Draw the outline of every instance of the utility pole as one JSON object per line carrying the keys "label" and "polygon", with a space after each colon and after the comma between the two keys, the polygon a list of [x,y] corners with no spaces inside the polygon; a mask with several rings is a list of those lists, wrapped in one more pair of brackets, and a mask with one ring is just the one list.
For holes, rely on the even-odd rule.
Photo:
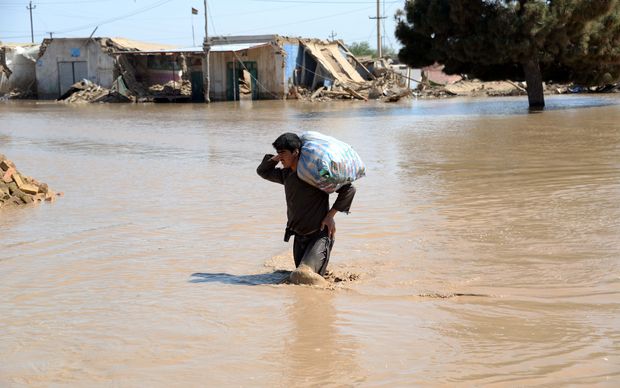
{"label": "utility pole", "polygon": [[369,17],[369,19],[376,19],[377,27],[377,54],[378,58],[382,58],[382,48],[381,27],[381,19],[385,19],[386,17],[385,16],[381,17],[380,6],[380,0],[377,0],[376,13],[376,17]]}
{"label": "utility pole", "polygon": [[209,61],[210,51],[211,47],[208,35],[207,5],[207,0],[204,0],[205,31],[205,37],[203,45],[203,50],[205,54],[203,60],[202,66],[203,72],[203,81],[204,95],[205,103],[210,103],[209,93],[210,87]]}
{"label": "utility pole", "polygon": [[331,34],[329,35],[331,39],[331,41],[334,41],[336,36],[338,35],[332,30]]}
{"label": "utility pole", "polygon": [[32,10],[36,8],[36,4],[35,6],[32,5],[32,1],[30,1],[29,4],[29,6],[25,7],[29,10],[30,16],[31,35],[31,41],[34,45],[33,25]]}

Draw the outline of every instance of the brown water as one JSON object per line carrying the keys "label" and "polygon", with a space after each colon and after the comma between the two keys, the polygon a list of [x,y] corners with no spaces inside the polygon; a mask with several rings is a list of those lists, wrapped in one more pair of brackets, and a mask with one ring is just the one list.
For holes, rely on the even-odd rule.
{"label": "brown water", "polygon": [[[45,103],[0,103],[0,151],[12,159],[20,170],[66,193],[58,202],[0,212],[0,386],[430,386],[554,386],[559,385],[620,386],[620,98],[571,96],[550,98],[546,112],[528,115],[524,98],[406,102],[402,104],[348,103],[323,104],[272,102],[201,105],[103,105],[73,106]],[[338,274],[360,274],[360,280],[337,283],[330,289],[274,284],[292,264],[291,245],[282,242],[285,217],[283,187],[259,179],[254,169],[281,131],[319,130],[351,143],[367,163],[368,175],[357,183],[358,192],[350,215],[337,215],[338,233],[330,268]]]}

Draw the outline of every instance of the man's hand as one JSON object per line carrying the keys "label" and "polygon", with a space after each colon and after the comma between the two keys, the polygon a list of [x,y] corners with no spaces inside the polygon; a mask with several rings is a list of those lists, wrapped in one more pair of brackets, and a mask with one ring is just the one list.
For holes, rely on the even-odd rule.
{"label": "man's hand", "polygon": [[323,220],[321,224],[321,230],[324,230],[324,228],[327,228],[329,238],[332,239],[335,237],[336,230],[336,226],[332,212],[330,211]]}
{"label": "man's hand", "polygon": [[281,156],[277,154],[270,158],[271,161],[280,162],[281,160]]}

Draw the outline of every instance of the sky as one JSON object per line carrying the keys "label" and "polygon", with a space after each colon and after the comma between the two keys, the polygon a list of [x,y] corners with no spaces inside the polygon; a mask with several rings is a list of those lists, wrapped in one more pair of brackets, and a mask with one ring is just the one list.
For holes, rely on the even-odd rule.
{"label": "sky", "polygon": [[[93,36],[106,37],[121,37],[129,39],[173,45],[181,47],[200,46],[204,37],[204,0],[32,0],[34,39],[36,43],[53,33],[53,37],[89,37],[97,27]],[[330,39],[332,35],[348,44],[355,42],[368,42],[371,48],[376,48],[376,21],[368,18],[376,16],[376,0],[208,0],[208,35],[219,36],[277,34],[285,36]],[[31,41],[28,0],[0,0],[0,42],[27,43]],[[394,36],[395,23],[393,14],[404,7],[405,0],[381,0],[380,11],[386,18],[382,20],[383,47],[398,49],[400,45]],[[192,15],[191,8],[199,9],[198,15]]]}

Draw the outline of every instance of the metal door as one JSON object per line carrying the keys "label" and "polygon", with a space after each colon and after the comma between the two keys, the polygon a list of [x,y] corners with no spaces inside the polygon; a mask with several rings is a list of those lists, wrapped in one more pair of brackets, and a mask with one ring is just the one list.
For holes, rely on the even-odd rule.
{"label": "metal door", "polygon": [[192,71],[191,74],[192,98],[192,102],[204,102],[204,96],[203,75],[203,71]]}
{"label": "metal door", "polygon": [[58,62],[59,70],[59,96],[63,95],[73,84],[83,79],[88,79],[88,69],[86,61],[81,61],[77,62]]}
{"label": "metal door", "polygon": [[79,62],[73,62],[74,70],[73,68],[74,78],[74,82],[77,82],[82,80],[83,79],[88,79],[88,69],[87,62],[85,61],[81,61]]}

